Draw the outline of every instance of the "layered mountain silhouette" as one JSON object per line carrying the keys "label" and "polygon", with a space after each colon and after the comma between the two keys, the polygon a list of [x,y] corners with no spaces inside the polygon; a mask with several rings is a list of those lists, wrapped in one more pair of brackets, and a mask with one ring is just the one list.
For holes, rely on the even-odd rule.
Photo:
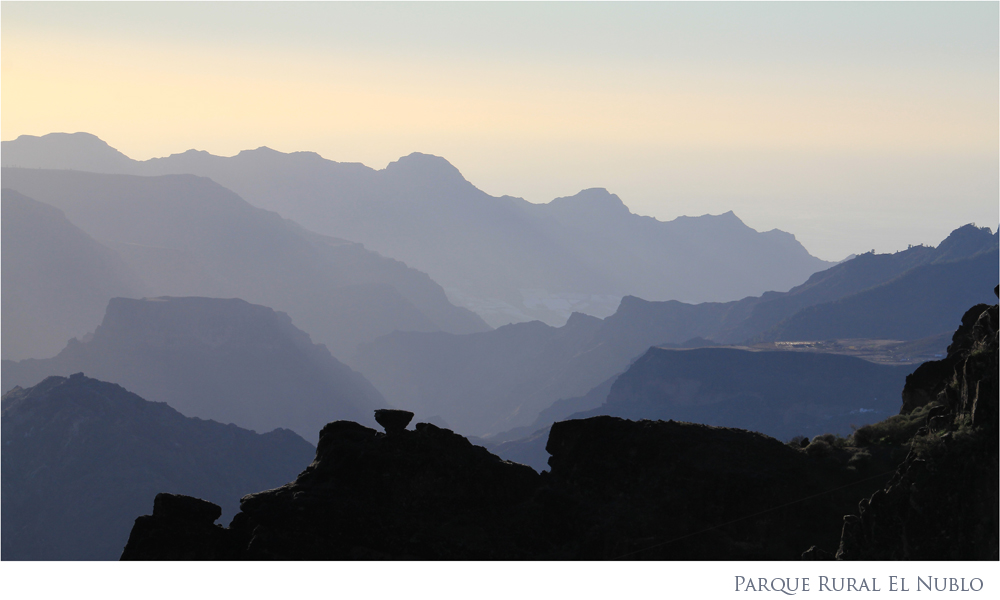
{"label": "layered mountain silhouette", "polygon": [[916,365],[881,365],[851,356],[793,351],[751,351],[728,348],[706,348],[686,350],[651,348],[614,382],[604,404],[596,409],[576,414],[575,418],[598,415],[692,422],[757,431],[785,441],[799,434],[810,438],[823,433],[850,434],[852,425],[860,426],[883,419],[899,411],[901,387]]}
{"label": "layered mountain silhouette", "polygon": [[[912,340],[937,334],[953,326],[960,306],[969,304],[970,299],[982,299],[983,282],[1000,271],[1000,261],[995,240],[993,247],[968,258],[936,262],[915,267],[891,281],[881,285],[835,301],[812,306],[802,310],[762,335],[762,339],[791,340],[871,337],[889,339]],[[916,298],[918,302],[899,302],[904,298]]]}
{"label": "layered mountain silhouette", "polygon": [[[925,363],[907,379],[899,413],[860,428],[848,437],[825,434],[784,443],[750,431],[671,421],[630,421],[608,415],[557,422],[547,435],[548,473],[537,474],[521,465],[506,462],[451,431],[422,422],[406,430],[413,413],[382,413],[383,433],[345,420],[324,426],[314,460],[292,483],[241,498],[240,512],[225,529],[214,524],[219,507],[196,498],[161,495],[153,503],[152,514],[137,517],[122,560],[414,560],[639,560],[790,560],[998,560],[997,307],[983,304],[967,310],[943,361]],[[720,371],[721,382],[705,380],[700,390],[687,389],[685,406],[726,395],[727,375]],[[751,390],[768,378],[747,352],[741,377]],[[650,351],[647,363],[656,368],[662,353]],[[781,360],[814,360],[788,351]]]}
{"label": "layered mountain silhouette", "polygon": [[163,403],[149,402],[119,386],[75,374],[69,378],[51,377],[29,389],[16,388],[2,397],[2,510],[2,560],[118,560],[136,516],[147,510],[158,493],[189,494],[214,501],[227,522],[238,510],[238,498],[248,493],[279,486],[297,475],[311,460],[315,449],[292,431],[280,429],[262,435],[233,426],[184,416]]}
{"label": "layered mountain silhouette", "polygon": [[40,137],[26,136],[2,144],[4,166],[69,169],[142,175],[189,173],[211,178],[256,206],[274,211],[323,234],[354,240],[429,274],[448,291],[450,299],[481,314],[493,326],[534,319],[561,326],[573,311],[604,317],[613,313],[621,297],[630,294],[653,300],[728,301],[773,290],[786,290],[831,264],[811,256],[790,234],[776,230],[760,233],[746,226],[732,212],[717,216],[683,217],[667,222],[632,214],[619,198],[603,189],[591,189],[538,206],[510,196],[493,197],[476,188],[443,158],[414,152],[378,171],[356,163],[337,163],[310,152],[282,153],[266,148],[244,151],[233,157],[221,157],[194,150],[148,161],[132,161],[91,134],[53,134]]}
{"label": "layered mountain silhouette", "polygon": [[[491,332],[465,335],[393,333],[361,348],[356,365],[391,402],[421,415],[438,415],[459,432],[483,436],[523,427],[518,433],[528,435],[554,421],[537,422],[538,414],[558,401],[584,397],[593,389],[622,372],[651,346],[681,346],[702,337],[701,344],[781,340],[824,340],[832,338],[880,338],[916,340],[953,330],[967,306],[989,300],[989,288],[999,268],[996,233],[969,225],[956,230],[936,248],[915,247],[899,253],[882,255],[865,254],[816,274],[805,283],[785,293],[774,292],[729,303],[688,304],[676,301],[652,302],[626,295],[615,314],[602,320],[576,313],[559,329],[539,322],[508,325]],[[946,336],[935,336],[942,348],[947,344]],[[593,398],[578,410],[596,407]]]}
{"label": "layered mountain silhouette", "polygon": [[52,357],[65,346],[67,340],[91,332],[100,322],[109,299],[116,296],[141,296],[145,291],[141,278],[133,272],[114,250],[102,245],[71,223],[60,210],[29,198],[9,189],[2,189],[2,200],[2,352],[5,359]]}
{"label": "layered mountain silhouette", "polygon": [[490,329],[477,315],[449,303],[442,289],[423,273],[369,251],[358,244],[310,232],[272,212],[254,208],[232,192],[207,179],[188,175],[145,177],[31,169],[3,169],[3,186],[62,210],[68,220],[97,241],[113,249],[134,272],[140,274],[149,295],[237,297],[286,312],[341,359],[349,360],[358,344],[396,330],[443,331],[466,333]]}
{"label": "layered mountain silhouette", "polygon": [[[899,411],[901,388],[916,365],[880,365],[856,357],[822,353],[787,351],[756,351],[728,348],[671,349],[653,347],[610,384],[601,384],[586,397],[555,404],[581,407],[565,417],[545,410],[531,427],[513,430],[486,440],[486,446],[501,457],[526,464],[538,470],[546,469],[549,456],[545,449],[550,423],[564,419],[580,419],[595,416],[611,416],[634,420],[670,420],[751,430],[785,441],[797,436],[813,437],[825,433],[848,436],[854,428],[885,419]],[[595,407],[587,406],[603,396],[601,404]]]}
{"label": "layered mountain silhouette", "polygon": [[238,299],[186,298],[159,298],[136,299],[112,298],[102,323],[85,341],[73,339],[54,359],[30,359],[18,362],[3,361],[3,390],[34,385],[50,376],[81,372],[98,379],[117,383],[151,401],[164,402],[185,415],[229,423],[260,432],[281,428],[291,429],[307,440],[316,441],[320,427],[331,420],[350,419],[372,424],[372,410],[386,404],[379,392],[360,374],[336,360],[324,346],[313,344],[308,335],[294,326],[288,315]]}

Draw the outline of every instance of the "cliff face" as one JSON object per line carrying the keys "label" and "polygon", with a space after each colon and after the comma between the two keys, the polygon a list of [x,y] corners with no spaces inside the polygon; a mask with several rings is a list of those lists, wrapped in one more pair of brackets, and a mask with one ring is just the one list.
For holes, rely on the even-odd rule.
{"label": "cliff face", "polygon": [[1000,505],[998,457],[998,306],[977,305],[966,313],[944,360],[922,365],[907,380],[902,415],[926,412],[925,424],[909,441],[910,453],[884,489],[861,501],[858,514],[846,517],[837,558],[861,560],[998,560],[998,509]]}

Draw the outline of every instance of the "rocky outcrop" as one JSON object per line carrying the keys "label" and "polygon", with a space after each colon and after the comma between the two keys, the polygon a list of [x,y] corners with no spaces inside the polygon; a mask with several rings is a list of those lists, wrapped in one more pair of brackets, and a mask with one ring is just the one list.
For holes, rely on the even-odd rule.
{"label": "rocky outcrop", "polygon": [[926,412],[926,424],[909,441],[909,455],[883,489],[860,502],[858,514],[846,517],[837,558],[848,560],[997,560],[1000,499],[998,457],[998,306],[979,305],[967,312],[944,360],[923,365],[906,382],[902,415]]}
{"label": "rocky outcrop", "polygon": [[675,422],[628,421],[610,416],[556,423],[548,439],[551,470],[540,475],[528,467],[504,461],[450,431],[425,423],[385,435],[352,422],[338,421],[324,427],[314,462],[293,482],[278,489],[244,496],[239,513],[226,530],[208,527],[200,515],[181,520],[155,513],[138,519],[122,558],[143,560],[193,558],[334,560],[355,559],[485,560],[714,559],[788,559],[796,557],[817,539],[835,545],[839,530],[838,518],[865,492],[866,474],[826,455],[807,452],[756,433]]}
{"label": "rocky outcrop", "polygon": [[[503,461],[448,430],[424,423],[417,424],[415,430],[394,430],[389,436],[347,420],[328,424],[322,432],[315,459],[295,481],[280,488],[243,497],[240,512],[226,531],[229,540],[240,547],[240,559],[374,560],[394,558],[479,559],[526,558],[532,555],[514,533],[521,509],[538,486],[539,476],[530,467]],[[152,559],[174,557],[162,555],[172,542],[159,543],[160,537],[190,535],[190,543],[181,549],[182,553],[205,547],[202,559],[216,558],[219,544],[213,542],[216,531],[197,527],[192,518],[181,524],[157,516],[155,510],[153,516],[138,519],[123,558]]]}
{"label": "rocky outcrop", "polygon": [[[554,423],[548,442],[551,472],[536,501],[545,511],[546,531],[557,546],[554,557],[569,559],[700,560],[786,560],[796,557],[816,539],[836,540],[838,515],[871,483],[864,480],[869,473],[849,468],[830,454],[805,451],[749,431],[666,421],[630,421],[608,416]],[[835,523],[822,523],[829,515]]]}

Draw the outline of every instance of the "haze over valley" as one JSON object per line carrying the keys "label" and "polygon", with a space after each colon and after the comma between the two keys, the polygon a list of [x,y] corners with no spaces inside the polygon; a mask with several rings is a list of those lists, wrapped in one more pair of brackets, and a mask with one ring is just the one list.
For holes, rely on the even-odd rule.
{"label": "haze over valley", "polygon": [[1000,284],[1000,93],[997,3],[78,3],[47,5],[3,3],[3,140],[0,144],[0,394],[3,561],[210,560],[397,561],[423,569],[431,561],[547,561],[546,573],[563,586],[560,562],[584,560],[1000,560],[998,335]]}

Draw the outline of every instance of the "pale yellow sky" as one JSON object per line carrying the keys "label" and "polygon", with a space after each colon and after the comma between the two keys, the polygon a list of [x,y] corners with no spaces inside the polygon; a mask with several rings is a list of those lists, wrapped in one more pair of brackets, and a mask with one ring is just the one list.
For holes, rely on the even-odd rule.
{"label": "pale yellow sky", "polygon": [[283,151],[311,150],[333,160],[359,162],[378,168],[414,150],[444,156],[485,192],[543,202],[590,187],[607,187],[636,212],[663,218],[733,210],[756,229],[780,228],[795,233],[811,252],[829,260],[868,250],[893,251],[912,243],[936,243],[952,229],[972,220],[996,229],[1000,188],[996,4],[970,7],[741,5],[686,6],[486,5],[176,5],[33,5],[2,3],[0,138],[78,131],[92,132],[132,158],[145,159],[195,148],[226,156],[264,145]]}

